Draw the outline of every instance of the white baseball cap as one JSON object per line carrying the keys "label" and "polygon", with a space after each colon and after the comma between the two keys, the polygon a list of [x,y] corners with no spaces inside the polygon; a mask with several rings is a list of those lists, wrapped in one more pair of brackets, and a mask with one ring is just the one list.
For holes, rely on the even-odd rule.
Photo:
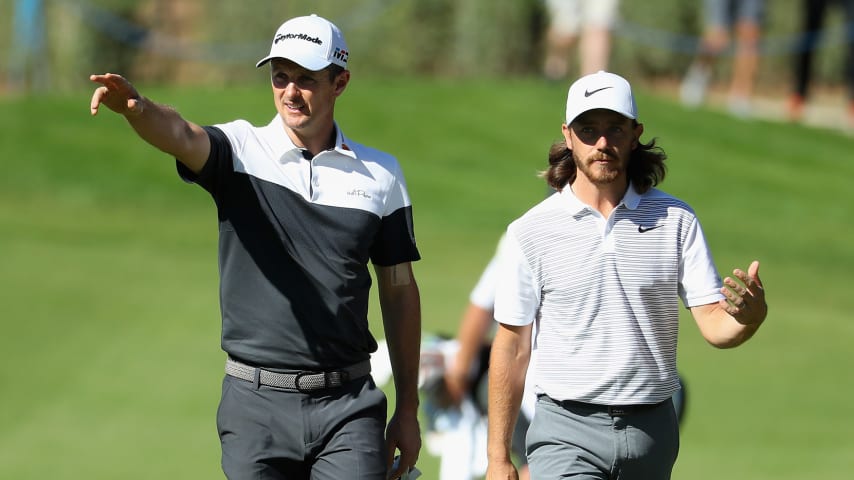
{"label": "white baseball cap", "polygon": [[283,58],[291,60],[311,71],[319,71],[333,63],[346,69],[349,53],[341,31],[334,24],[324,18],[313,14],[309,16],[295,17],[282,24],[278,29],[273,39],[269,54],[257,63],[256,68],[261,66],[274,58]]}
{"label": "white baseball cap", "polygon": [[571,124],[579,115],[594,109],[605,109],[615,111],[630,119],[636,119],[638,114],[636,105],[629,82],[619,75],[603,71],[583,76],[571,85],[568,92],[566,110],[566,125]]}

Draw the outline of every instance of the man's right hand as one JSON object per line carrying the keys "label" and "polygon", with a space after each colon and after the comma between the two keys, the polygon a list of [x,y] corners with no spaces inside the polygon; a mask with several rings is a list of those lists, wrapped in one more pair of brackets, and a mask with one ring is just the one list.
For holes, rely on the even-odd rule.
{"label": "man's right hand", "polygon": [[102,84],[94,92],[91,100],[90,107],[91,115],[97,115],[100,105],[104,105],[113,111],[122,115],[137,115],[142,112],[143,106],[142,98],[139,93],[128,80],[120,75],[108,73],[101,75],[90,75],[90,80],[97,83]]}
{"label": "man's right hand", "polygon": [[494,461],[489,461],[485,478],[487,480],[519,480],[518,472],[514,465],[509,460],[500,462]]}
{"label": "man's right hand", "polygon": [[129,81],[120,75],[107,73],[102,75],[91,75],[90,80],[101,85],[94,90],[90,106],[91,114],[96,115],[102,105],[119,114],[123,115],[139,137],[160,150],[171,155],[183,164],[191,171],[198,174],[206,164],[210,151],[210,140],[207,133],[202,127],[186,120],[175,110],[142,97]]}

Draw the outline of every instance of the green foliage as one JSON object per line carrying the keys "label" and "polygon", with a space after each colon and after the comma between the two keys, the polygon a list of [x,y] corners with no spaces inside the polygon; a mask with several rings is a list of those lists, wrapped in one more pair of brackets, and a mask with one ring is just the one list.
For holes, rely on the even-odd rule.
{"label": "green foliage", "polygon": [[[0,410],[0,479],[221,478],[214,420],[224,357],[219,348],[215,211],[206,193],[177,179],[172,159],[140,142],[123,121],[107,111],[90,119],[87,90],[74,95],[0,100],[0,156],[4,173],[0,178],[0,301],[3,401]],[[847,479],[853,467],[849,400],[854,392],[848,377],[854,299],[849,292],[852,251],[854,194],[847,184],[854,175],[851,138],[832,132],[758,121],[743,122],[705,111],[690,112],[669,101],[642,94],[638,100],[647,138],[657,137],[669,155],[669,174],[661,188],[685,199],[697,209],[723,275],[758,257],[770,304],[770,318],[754,339],[739,349],[721,352],[706,345],[687,316],[683,324],[679,363],[692,394],[674,478],[756,480]],[[471,289],[506,224],[544,196],[546,186],[535,174],[545,167],[547,147],[559,137],[565,87],[531,80],[443,81],[355,76],[336,109],[341,126],[353,139],[395,153],[404,168],[415,206],[416,232],[424,259],[414,265],[422,296],[425,331],[453,333]],[[239,89],[141,89],[203,124],[241,117],[263,124],[274,114],[268,92],[261,82]],[[427,479],[437,477],[436,461],[423,452],[420,464]],[[376,302],[370,313],[374,332],[381,332]]]}
{"label": "green foliage", "polygon": [[[48,79],[35,90],[72,90],[84,84],[90,72],[122,72],[139,81],[200,85],[241,85],[254,78],[251,66],[266,50],[273,32],[285,18],[312,13],[320,14],[337,23],[344,31],[351,50],[351,64],[354,71],[390,74],[484,77],[538,75],[546,20],[542,0],[357,0],[345,2],[333,0],[297,0],[285,2],[210,0],[45,0],[47,54],[33,63],[37,73]],[[701,2],[694,0],[621,1],[621,16],[631,28],[619,27],[614,31],[611,69],[650,81],[679,79],[694,55],[689,47],[698,40],[702,30]],[[800,0],[767,1],[767,19],[763,37],[777,47],[763,56],[759,74],[760,88],[779,89],[791,71],[788,41],[795,35],[800,15]],[[831,8],[825,25],[836,32],[817,57],[815,77],[818,83],[840,85],[846,44],[839,27],[844,17],[840,8]],[[15,0],[0,2],[0,32],[11,32]],[[12,34],[0,35],[0,58],[13,59]],[[727,78],[730,67],[728,60],[717,64],[720,78]],[[0,66],[0,94],[9,66],[5,59]]]}

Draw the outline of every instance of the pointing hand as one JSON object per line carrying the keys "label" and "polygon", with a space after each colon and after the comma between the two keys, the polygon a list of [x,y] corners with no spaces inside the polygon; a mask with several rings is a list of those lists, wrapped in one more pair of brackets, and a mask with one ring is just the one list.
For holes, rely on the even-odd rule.
{"label": "pointing hand", "polygon": [[91,75],[89,80],[101,84],[94,92],[91,100],[90,107],[91,115],[97,115],[100,105],[104,105],[114,112],[124,115],[137,115],[143,112],[143,104],[141,96],[128,80],[121,76],[116,74],[107,73],[102,75]]}

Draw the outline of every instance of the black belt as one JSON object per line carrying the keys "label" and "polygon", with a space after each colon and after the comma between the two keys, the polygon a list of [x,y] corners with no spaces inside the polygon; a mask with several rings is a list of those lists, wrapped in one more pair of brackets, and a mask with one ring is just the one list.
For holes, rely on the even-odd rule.
{"label": "black belt", "polygon": [[372,368],[369,360],[338,370],[323,372],[310,371],[293,373],[282,373],[274,372],[244,364],[229,357],[226,362],[225,373],[236,378],[251,382],[255,382],[257,378],[260,385],[270,386],[298,392],[306,392],[328,388],[339,387],[353,380],[369,375]]}
{"label": "black belt", "polygon": [[605,405],[595,404],[571,400],[557,400],[547,397],[554,403],[566,409],[578,408],[602,412],[607,412],[611,417],[626,416],[635,414],[657,408],[672,400],[669,398],[660,402],[649,404],[615,405]]}

